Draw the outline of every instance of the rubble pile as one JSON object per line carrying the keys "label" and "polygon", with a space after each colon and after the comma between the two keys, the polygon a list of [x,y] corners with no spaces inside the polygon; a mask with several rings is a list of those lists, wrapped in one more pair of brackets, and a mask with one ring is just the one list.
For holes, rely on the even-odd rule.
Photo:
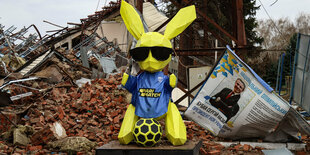
{"label": "rubble pile", "polygon": [[[19,124],[17,128],[12,126],[10,130],[2,134],[0,145],[0,153],[41,153],[64,152],[62,153],[78,152],[91,153],[96,148],[113,140],[117,140],[117,137],[126,108],[129,104],[130,100],[130,94],[120,87],[121,77],[122,73],[110,74],[106,79],[96,79],[79,87],[75,85],[65,85],[54,87],[45,93],[38,96],[26,111],[24,110],[16,115],[21,119],[15,123]],[[227,149],[215,141],[222,140],[217,137],[213,137],[210,133],[193,122],[189,121],[185,121],[188,133],[187,138],[194,141],[203,140],[203,146],[200,151],[203,155],[204,153],[211,154],[217,152],[223,153],[229,151],[232,153],[240,151],[249,152],[259,152],[258,148],[245,149],[244,146],[242,148],[232,147]],[[10,105],[8,109],[14,109]],[[163,141],[167,138],[163,136]]]}
{"label": "rubble pile", "polygon": [[[61,139],[67,137],[84,137],[94,142],[98,142],[96,146],[100,146],[112,140],[117,140],[117,136],[120,128],[120,123],[123,118],[127,104],[125,100],[127,92],[119,88],[118,90],[121,79],[121,74],[115,74],[114,76],[110,76],[106,79],[97,79],[92,81],[91,84],[87,83],[80,88],[78,87],[56,87],[52,89],[43,97],[39,98],[27,111],[25,115],[21,115],[21,119],[19,123],[25,126],[30,127],[34,130],[32,135],[26,135],[26,142],[19,145],[29,148],[36,146],[36,148],[46,148],[46,144],[52,141]],[[59,134],[60,131],[64,131],[65,133]],[[7,153],[12,149],[8,149],[5,153]],[[29,149],[23,150],[28,151]]]}

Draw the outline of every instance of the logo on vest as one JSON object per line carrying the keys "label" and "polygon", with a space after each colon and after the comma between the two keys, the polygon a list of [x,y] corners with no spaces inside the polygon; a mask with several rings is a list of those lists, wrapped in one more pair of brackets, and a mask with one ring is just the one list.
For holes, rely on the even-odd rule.
{"label": "logo on vest", "polygon": [[155,92],[155,89],[141,88],[140,87],[139,92],[141,97],[150,97],[155,98],[160,97],[161,93],[162,92]]}
{"label": "logo on vest", "polygon": [[162,82],[163,81],[163,77],[159,76],[161,77],[158,77],[158,82]]}

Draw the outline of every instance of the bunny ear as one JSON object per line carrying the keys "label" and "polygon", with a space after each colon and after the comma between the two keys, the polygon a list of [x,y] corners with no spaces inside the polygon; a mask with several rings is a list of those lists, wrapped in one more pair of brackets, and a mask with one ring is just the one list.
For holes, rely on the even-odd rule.
{"label": "bunny ear", "polygon": [[166,38],[170,40],[175,37],[181,33],[196,19],[196,15],[195,6],[193,5],[186,7],[179,10],[179,11],[175,16],[167,25],[164,35]]}
{"label": "bunny ear", "polygon": [[122,0],[121,5],[120,13],[127,28],[130,33],[131,33],[138,41],[144,32],[143,24],[142,23],[141,19],[139,15],[133,7],[129,4],[123,0]]}

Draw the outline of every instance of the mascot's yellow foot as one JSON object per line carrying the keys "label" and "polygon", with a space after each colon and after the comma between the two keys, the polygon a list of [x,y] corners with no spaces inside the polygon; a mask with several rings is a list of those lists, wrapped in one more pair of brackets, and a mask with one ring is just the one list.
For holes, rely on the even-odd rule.
{"label": "mascot's yellow foot", "polygon": [[187,138],[186,133],[186,128],[182,118],[175,104],[171,102],[169,102],[169,104],[166,118],[165,122],[166,128],[165,126],[166,134],[166,135],[169,141],[174,145],[182,145],[186,142]]}
{"label": "mascot's yellow foot", "polygon": [[135,115],[135,107],[131,104],[130,104],[125,114],[123,122],[118,136],[119,142],[122,144],[127,144],[131,142],[134,139],[132,131],[133,131],[134,126],[138,119],[138,116]]}

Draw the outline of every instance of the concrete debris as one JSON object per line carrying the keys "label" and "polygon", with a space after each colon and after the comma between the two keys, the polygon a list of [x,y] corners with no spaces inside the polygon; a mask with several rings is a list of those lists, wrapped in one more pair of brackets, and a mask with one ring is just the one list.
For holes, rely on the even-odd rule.
{"label": "concrete debris", "polygon": [[33,131],[32,127],[28,126],[18,125],[17,128],[14,127],[9,130],[1,135],[1,137],[5,140],[9,141],[13,139],[13,145],[22,146],[27,146],[29,143],[30,142],[29,137],[33,132]]}
{"label": "concrete debris", "polygon": [[35,74],[36,77],[46,78],[49,83],[58,83],[62,81],[63,77],[62,75],[56,66],[55,65],[53,66],[48,66],[47,68],[36,73]]}
{"label": "concrete debris", "polygon": [[26,134],[19,129],[15,129],[13,132],[13,145],[20,145],[27,146],[27,145],[30,141]]}
{"label": "concrete debris", "polygon": [[82,78],[78,80],[77,79],[75,83],[80,87],[81,87],[85,84],[87,84],[85,83],[91,84],[91,80],[90,79]]}
{"label": "concrete debris", "polygon": [[5,64],[9,64],[7,65],[14,70],[18,69],[20,67],[26,63],[26,60],[23,58],[17,56],[6,54],[8,55],[4,55],[1,59],[1,61],[5,63]]}
{"label": "concrete debris", "polygon": [[115,64],[114,59],[107,57],[102,57],[100,60],[100,65],[101,63],[104,72],[107,73],[111,73],[115,70],[117,69]]}
{"label": "concrete debris", "polygon": [[52,142],[48,143],[48,147],[55,148],[53,149],[58,149],[59,147],[59,151],[62,151],[70,153],[71,152],[75,153],[77,152],[86,151],[88,152],[92,150],[96,145],[96,143],[91,141],[84,137],[68,137],[66,138]]}

